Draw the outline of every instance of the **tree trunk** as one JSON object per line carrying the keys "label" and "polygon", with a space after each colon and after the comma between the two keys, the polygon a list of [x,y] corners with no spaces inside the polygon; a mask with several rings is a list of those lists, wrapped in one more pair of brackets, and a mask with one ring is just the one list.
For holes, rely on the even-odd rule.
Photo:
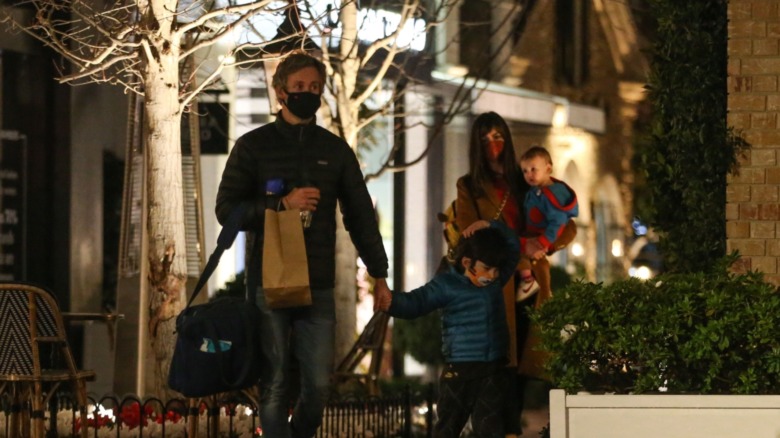
{"label": "tree trunk", "polygon": [[336,333],[335,360],[337,366],[349,352],[357,337],[356,323],[357,289],[356,277],[357,273],[357,252],[344,226],[340,212],[337,215],[336,253],[336,280],[334,292],[337,316]]}
{"label": "tree trunk", "polygon": [[[357,338],[356,319],[356,295],[357,253],[343,225],[340,214],[338,214],[336,248],[336,286],[334,291],[338,321],[336,332],[336,346],[335,353],[336,365],[344,358],[351,348]],[[342,41],[340,49],[343,62],[335,76],[338,84],[336,99],[342,134],[354,151],[357,147],[357,109],[350,99],[354,92],[358,73],[357,48],[352,48],[351,43],[357,40],[357,7],[355,2],[347,2],[342,5],[339,16],[342,24]]]}
{"label": "tree trunk", "polygon": [[[167,378],[175,341],[175,317],[181,309],[186,299],[186,253],[181,162],[181,143],[179,95],[179,43],[168,38],[159,38],[160,44],[156,45],[153,59],[147,59],[146,72],[145,106],[146,112],[146,144],[148,148],[147,181],[148,217],[147,221],[149,266],[147,296],[142,302],[149,302],[147,331],[149,352],[154,361],[145,360],[145,390],[165,400],[172,395],[167,385]],[[161,26],[160,35],[164,35],[165,26]]]}

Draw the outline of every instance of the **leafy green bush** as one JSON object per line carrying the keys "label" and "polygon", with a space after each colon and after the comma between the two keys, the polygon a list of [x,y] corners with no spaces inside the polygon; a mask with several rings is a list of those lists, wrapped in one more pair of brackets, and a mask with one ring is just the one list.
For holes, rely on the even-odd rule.
{"label": "leafy green bush", "polygon": [[648,198],[647,220],[660,235],[660,247],[668,268],[678,272],[703,271],[726,253],[726,222],[725,217],[727,174],[735,169],[738,155],[749,146],[736,130],[727,127],[727,43],[728,35],[727,0],[648,0],[648,9],[657,25],[656,36],[651,52],[652,65],[647,87],[653,115],[652,132],[647,140],[638,147]]}
{"label": "leafy green bush", "polygon": [[665,274],[647,281],[628,279],[607,285],[577,282],[562,290],[531,316],[541,327],[543,347],[552,354],[547,363],[549,375],[556,386],[573,393],[580,390],[626,393],[657,392],[715,394],[780,394],[780,294],[773,285],[764,282],[760,273],[734,274],[727,269],[738,256],[732,255],[721,260],[708,272]]}
{"label": "leafy green bush", "polygon": [[434,311],[425,316],[410,320],[406,320],[398,318],[393,318],[393,331],[394,341],[399,348],[409,354],[417,361],[423,364],[432,365],[439,365],[443,364],[443,357],[441,351],[441,319],[439,311]]}

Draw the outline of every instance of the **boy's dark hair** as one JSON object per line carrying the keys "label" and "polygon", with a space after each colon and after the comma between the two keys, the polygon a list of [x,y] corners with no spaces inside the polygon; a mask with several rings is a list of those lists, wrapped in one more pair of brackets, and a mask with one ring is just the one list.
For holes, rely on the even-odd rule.
{"label": "boy's dark hair", "polygon": [[285,89],[287,80],[290,75],[302,69],[309,67],[313,67],[318,71],[324,86],[326,75],[326,67],[321,61],[314,57],[305,53],[299,52],[288,55],[279,65],[273,77],[272,84],[273,88],[280,88]]}
{"label": "boy's dark hair", "polygon": [[550,154],[548,150],[538,145],[534,145],[522,154],[519,160],[521,162],[529,160],[534,158],[539,157],[543,158],[548,164],[552,165],[552,159]]}
{"label": "boy's dark hair", "polygon": [[462,274],[464,270],[462,263],[463,256],[471,259],[473,264],[479,261],[490,267],[501,267],[509,256],[509,250],[505,242],[505,238],[500,231],[494,228],[485,228],[476,231],[470,238],[462,238],[455,249],[455,269]]}

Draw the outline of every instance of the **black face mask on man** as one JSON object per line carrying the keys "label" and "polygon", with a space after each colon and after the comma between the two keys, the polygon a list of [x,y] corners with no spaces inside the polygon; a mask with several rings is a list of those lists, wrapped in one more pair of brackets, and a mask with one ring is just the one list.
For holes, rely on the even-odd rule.
{"label": "black face mask on man", "polygon": [[287,98],[285,104],[292,114],[301,119],[308,119],[313,117],[316,113],[321,104],[321,96],[322,95],[304,91],[305,92],[286,92]]}

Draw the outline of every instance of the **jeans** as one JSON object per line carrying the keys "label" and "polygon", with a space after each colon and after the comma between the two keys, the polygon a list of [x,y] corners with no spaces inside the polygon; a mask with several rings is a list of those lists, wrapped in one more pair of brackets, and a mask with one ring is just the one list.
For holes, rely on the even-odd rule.
{"label": "jeans", "polygon": [[[333,289],[312,289],[312,306],[271,310],[266,308],[262,289],[256,295],[256,302],[262,313],[261,328],[261,350],[264,356],[260,385],[260,419],[264,436],[275,438],[312,438],[322,422],[322,416],[327,399],[334,358],[335,330],[335,306]],[[290,390],[298,384],[291,381],[291,360],[293,356],[297,361],[300,373],[300,393],[295,404],[289,424],[288,418],[291,401]]]}

